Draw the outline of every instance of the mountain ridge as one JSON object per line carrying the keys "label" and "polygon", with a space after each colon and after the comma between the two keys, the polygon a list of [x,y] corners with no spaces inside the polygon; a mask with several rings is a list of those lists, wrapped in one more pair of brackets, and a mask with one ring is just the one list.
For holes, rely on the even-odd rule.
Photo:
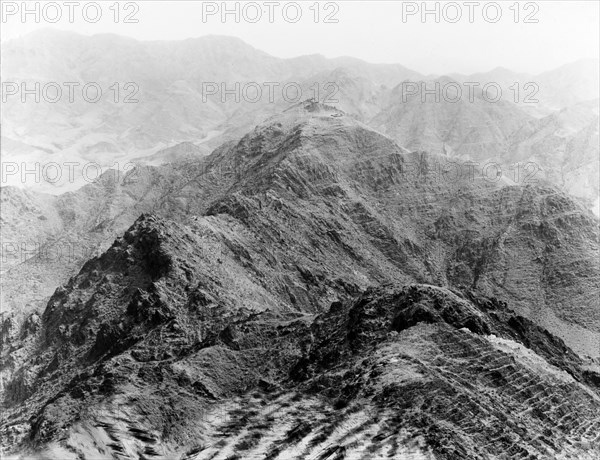
{"label": "mountain ridge", "polygon": [[[359,452],[370,455],[392,448],[393,455],[427,453],[433,458],[472,457],[510,452],[514,459],[534,455],[576,455],[591,459],[597,452],[597,422],[588,423],[600,409],[600,373],[586,366],[563,342],[507,308],[505,303],[470,292],[414,284],[401,288],[373,288],[336,302],[313,318],[290,311],[268,309],[260,311],[233,304],[217,292],[229,289],[212,270],[223,262],[214,252],[199,254],[198,232],[150,215],[143,215],[105,254],[88,262],[68,284],[56,291],[38,325],[29,332],[40,337],[41,354],[6,389],[17,405],[26,399],[25,414],[31,414],[29,428],[23,413],[8,407],[8,418],[3,421],[3,447],[20,445],[36,458],[74,458],[112,454],[168,457],[185,455],[198,460],[232,450],[284,458],[318,453]],[[275,429],[272,440],[261,433],[271,411],[278,412],[283,431]],[[291,437],[303,420],[306,425],[297,435],[314,439],[303,449]],[[39,369],[36,387],[26,386]],[[168,427],[159,421],[167,416],[175,426]],[[241,252],[238,264],[253,260]],[[469,418],[489,422],[483,429]],[[540,412],[549,402],[555,406],[553,411]],[[505,416],[494,409],[502,400]],[[519,438],[498,436],[508,430]],[[496,396],[487,386],[503,388]],[[510,374],[515,385],[504,384]],[[467,386],[464,379],[469,374],[473,382]],[[465,404],[469,408],[470,418],[463,414]],[[548,399],[535,396],[542,390]],[[228,373],[214,372],[222,366]],[[474,436],[481,442],[466,441]]]}
{"label": "mountain ridge", "polygon": [[[35,195],[16,190],[3,190],[3,205],[45,225],[32,239],[56,236],[88,241],[100,251],[86,262],[61,267],[63,280],[40,309],[16,312],[22,319],[3,319],[0,362],[3,417],[0,425],[3,453],[36,458],[94,458],[106,456],[202,459],[229,456],[279,458],[406,456],[445,459],[508,455],[517,459],[555,457],[594,459],[598,454],[600,419],[600,322],[596,295],[600,290],[598,219],[569,196],[554,187],[509,185],[485,179],[475,167],[471,176],[447,180],[438,164],[446,164],[443,156],[403,150],[395,141],[335,108],[309,99],[263,122],[238,140],[224,144],[207,157],[159,167],[141,166],[125,175],[116,174],[44,204]],[[40,274],[59,270],[49,265],[14,264],[3,281],[23,278],[25,268]],[[12,291],[14,305],[32,304],[29,290]],[[28,228],[2,224],[3,235],[25,236]]]}

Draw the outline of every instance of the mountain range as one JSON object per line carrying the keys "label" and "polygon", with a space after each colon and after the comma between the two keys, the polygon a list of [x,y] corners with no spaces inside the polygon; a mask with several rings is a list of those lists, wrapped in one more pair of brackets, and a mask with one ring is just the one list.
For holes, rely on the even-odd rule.
{"label": "mountain range", "polygon": [[[63,89],[59,102],[34,101],[32,95],[23,103],[19,94],[6,96],[2,122],[2,154],[6,161],[17,161],[18,171],[3,178],[3,185],[28,186],[38,191],[55,194],[79,188],[96,177],[96,170],[83,172],[83,165],[92,162],[106,170],[111,167],[122,170],[131,163],[156,165],[207,154],[226,141],[234,140],[267,118],[308,97],[334,106],[395,140],[404,148],[442,154],[455,158],[498,163],[504,170],[528,168],[529,173],[516,173],[517,179],[531,176],[561,187],[593,209],[598,208],[598,60],[578,61],[538,75],[521,74],[502,68],[469,76],[454,74],[447,76],[423,75],[399,65],[372,64],[349,57],[329,59],[317,54],[289,59],[275,58],[233,37],[210,36],[173,42],[142,42],[114,35],[85,36],[48,29],[2,43],[4,62],[1,72],[3,82],[24,83],[28,89],[54,82]],[[78,164],[72,181],[64,170],[61,179],[36,179],[34,174],[23,177],[23,170],[50,162]],[[86,102],[81,92],[85,83],[97,83],[103,94],[98,102]],[[487,83],[502,90],[502,99],[492,103],[494,89],[482,90]],[[444,89],[440,99],[423,92],[436,86]],[[66,82],[76,83],[73,102],[69,102]],[[196,148],[175,154],[179,143]],[[239,83],[239,98],[221,91],[234,90]],[[254,102],[253,88],[262,95]],[[243,87],[250,83],[250,91],[242,95]],[[472,95],[465,84],[474,85]],[[96,90],[87,93],[92,99]]]}
{"label": "mountain range", "polygon": [[322,458],[597,458],[600,453],[600,283],[598,219],[580,202],[555,186],[490,180],[476,163],[468,163],[473,175],[448,178],[447,156],[405,149],[394,140],[336,108],[309,99],[263,121],[238,140],[227,141],[209,155],[158,166],[140,166],[124,175],[108,173],[91,185],[58,196],[37,194],[11,187],[2,188],[2,241],[41,241],[51,249],[71,240],[79,244],[74,257],[13,260],[3,274],[3,305],[13,305],[13,314],[3,317],[1,363],[3,393],[2,444],[5,453],[42,458]]}

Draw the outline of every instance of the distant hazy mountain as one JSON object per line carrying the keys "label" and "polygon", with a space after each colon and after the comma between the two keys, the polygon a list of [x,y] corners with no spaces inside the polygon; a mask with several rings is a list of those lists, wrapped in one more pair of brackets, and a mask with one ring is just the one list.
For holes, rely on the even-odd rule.
{"label": "distant hazy mountain", "polygon": [[491,103],[484,99],[480,89],[473,89],[472,102],[466,92],[462,95],[450,85],[446,97],[437,97],[424,91],[440,86],[459,83],[446,78],[432,80],[414,82],[418,89],[405,83],[397,86],[390,94],[385,108],[369,121],[369,125],[389,135],[410,150],[423,150],[446,155],[470,158],[478,161],[489,160],[497,161],[506,158],[508,150],[508,141],[511,134],[532,118],[515,105],[503,100]]}
{"label": "distant hazy mountain", "polygon": [[[400,65],[371,64],[347,56],[328,60],[319,54],[280,60],[231,37],[211,36],[172,42],[141,42],[113,35],[86,36],[50,30],[44,30],[2,44],[3,58],[1,73],[3,82],[26,81],[31,89],[33,82],[97,82],[103,90],[103,98],[95,104],[83,101],[80,85],[75,91],[75,103],[68,102],[66,86],[59,103],[21,103],[19,96],[10,96],[3,106],[2,135],[2,154],[5,161],[45,162],[97,162],[105,169],[118,162],[121,168],[129,162],[157,164],[209,153],[223,142],[237,139],[264,119],[289,107],[301,87],[301,100],[313,97],[342,109],[348,114],[393,137],[406,149],[421,149],[478,160],[485,158],[503,164],[516,160],[544,164],[544,177],[592,203],[597,199],[598,180],[589,175],[590,188],[582,189],[580,181],[558,179],[554,172],[564,166],[554,151],[543,160],[527,146],[533,142],[523,138],[525,130],[536,130],[536,119],[547,117],[560,110],[588,101],[597,108],[598,88],[598,60],[583,60],[537,75],[519,74],[503,68],[467,76],[454,74],[449,77],[427,78]],[[463,95],[458,103],[436,102],[429,96],[422,102],[419,94],[403,97],[406,87],[401,83],[462,84]],[[597,150],[587,141],[590,130],[583,132],[568,131],[560,136],[578,152],[577,157],[593,158]],[[221,82],[231,91],[237,81],[241,87],[252,82],[260,87],[263,96],[255,103],[221,94]],[[77,169],[74,183],[66,183],[67,173],[57,184],[42,180],[32,186],[49,193],[73,190],[85,184],[81,169]],[[494,104],[482,99],[480,88],[490,82],[501,85],[503,99]],[[555,135],[547,129],[537,129],[537,145],[555,145]],[[480,82],[474,102],[469,101],[464,83]],[[168,149],[182,142],[194,146],[181,156]],[[9,176],[2,185],[23,185],[19,174]],[[268,82],[279,83],[269,101]],[[287,100],[282,93],[283,85],[292,83]],[[114,103],[115,91],[114,82],[119,86],[119,102]],[[137,99],[139,103],[123,103],[127,95]],[[207,89],[215,89],[217,94],[207,94]],[[537,89],[524,86],[532,81]],[[138,85],[124,88],[129,81]],[[539,102],[524,102],[529,97]],[[208,88],[202,83],[217,84]]]}
{"label": "distant hazy mountain", "polygon": [[600,97],[599,78],[599,59],[587,59],[564,65],[556,69],[545,72],[536,76],[535,80],[539,82],[540,90],[540,100],[555,110],[574,105],[576,103],[593,100]]}
{"label": "distant hazy mountain", "polygon": [[600,156],[598,146],[599,134],[598,100],[580,103],[566,108],[540,119],[527,122],[512,135],[508,158],[516,162],[532,161],[541,168],[537,177],[543,177],[567,190],[573,195],[595,201],[596,213],[599,193],[598,185]]}
{"label": "distant hazy mountain", "polygon": [[[532,114],[538,115],[546,115],[554,111],[579,103],[596,99],[600,97],[599,80],[599,69],[600,61],[596,59],[582,59],[539,74],[532,74],[518,73],[502,67],[498,67],[490,71],[468,75],[452,74],[451,78],[461,82],[479,82],[482,86],[488,83],[497,83],[502,89],[503,94],[507,100],[513,101]],[[526,88],[526,84],[533,84]]]}
{"label": "distant hazy mountain", "polygon": [[[281,60],[255,49],[234,37],[211,36],[175,42],[141,42],[113,35],[84,36],[50,30],[43,30],[2,44],[3,62],[1,73],[3,82],[25,82],[31,89],[36,81],[43,85],[56,81],[64,92],[58,103],[35,102],[32,95],[23,104],[19,96],[8,96],[4,107],[2,154],[7,161],[25,153],[29,162],[44,162],[51,153],[55,161],[96,161],[103,166],[153,154],[159,150],[185,141],[200,144],[229,130],[240,134],[265,118],[255,114],[273,114],[280,110],[285,82],[304,83],[312,75],[343,67],[381,84],[394,85],[405,79],[418,74],[398,65],[372,65],[353,58],[326,59],[317,55]],[[254,93],[238,102],[234,95],[222,96],[221,83],[234,90],[236,82],[242,86],[249,82],[258,84],[263,95],[257,103],[251,103]],[[102,98],[96,103],[85,102],[81,92],[83,85],[92,82],[101,86]],[[317,95],[308,82],[304,87],[305,94],[296,95],[294,87],[287,94],[298,101]],[[64,82],[80,83],[74,91],[74,102],[70,102]],[[275,82],[274,100],[270,102],[268,82]],[[215,84],[219,90],[217,94],[208,94],[213,87],[202,84]],[[89,89],[89,98],[95,97],[95,89]],[[55,97],[55,90],[51,88],[48,98]],[[125,99],[140,101],[126,104]],[[319,88],[324,97],[326,88]]]}

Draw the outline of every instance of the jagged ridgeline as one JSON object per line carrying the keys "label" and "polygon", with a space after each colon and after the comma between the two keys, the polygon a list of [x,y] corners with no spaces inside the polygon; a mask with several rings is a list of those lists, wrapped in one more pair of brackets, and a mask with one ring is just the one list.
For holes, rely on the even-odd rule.
{"label": "jagged ridgeline", "polygon": [[[119,235],[109,248],[80,267],[63,267],[64,285],[56,289],[43,309],[15,315],[2,351],[3,393],[2,441],[5,452],[43,458],[183,458],[187,459],[396,458],[466,459],[599,458],[600,424],[598,220],[579,203],[553,187],[505,185],[479,174],[448,180],[436,173],[442,158],[423,153],[408,153],[393,141],[331,107],[308,101],[266,121],[239,141],[227,143],[205,159],[167,166],[138,168],[133,176],[97,183],[65,196],[45,199],[9,191],[7,202],[24,204],[47,218],[38,238],[60,229],[99,248]],[[49,269],[40,263],[29,270]]]}

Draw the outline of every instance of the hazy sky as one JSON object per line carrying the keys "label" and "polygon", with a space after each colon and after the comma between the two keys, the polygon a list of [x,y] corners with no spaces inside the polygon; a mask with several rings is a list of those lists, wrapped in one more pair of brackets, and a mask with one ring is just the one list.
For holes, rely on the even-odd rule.
{"label": "hazy sky", "polygon": [[[240,11],[221,18],[222,2],[178,1],[156,1],[120,2],[118,22],[115,24],[113,1],[99,2],[101,15],[97,23],[91,23],[97,12],[92,2],[80,1],[73,9],[73,23],[69,22],[69,6],[62,2],[27,2],[31,10],[40,9],[39,19],[33,13],[22,17],[21,2],[2,1],[1,37],[3,41],[43,27],[53,27],[85,34],[114,33],[142,40],[174,40],[213,34],[237,36],[253,46],[275,56],[286,57],[318,53],[328,57],[353,56],[372,62],[399,63],[422,73],[473,73],[501,66],[520,72],[537,73],[582,58],[599,56],[599,1],[486,2],[427,2],[425,7],[431,10],[439,9],[439,17],[432,13],[422,18],[422,2],[382,1],[345,1],[316,3],[312,1],[298,2],[300,9],[292,2],[227,2],[227,8]],[[137,23],[124,23],[125,16],[130,13]],[[293,23],[299,10],[302,16]],[[211,10],[219,9],[216,14],[208,15]],[[324,22],[327,17],[338,22]],[[59,13],[62,18],[53,23]],[[314,14],[318,9],[318,22]],[[17,8],[16,14],[8,14]]]}

